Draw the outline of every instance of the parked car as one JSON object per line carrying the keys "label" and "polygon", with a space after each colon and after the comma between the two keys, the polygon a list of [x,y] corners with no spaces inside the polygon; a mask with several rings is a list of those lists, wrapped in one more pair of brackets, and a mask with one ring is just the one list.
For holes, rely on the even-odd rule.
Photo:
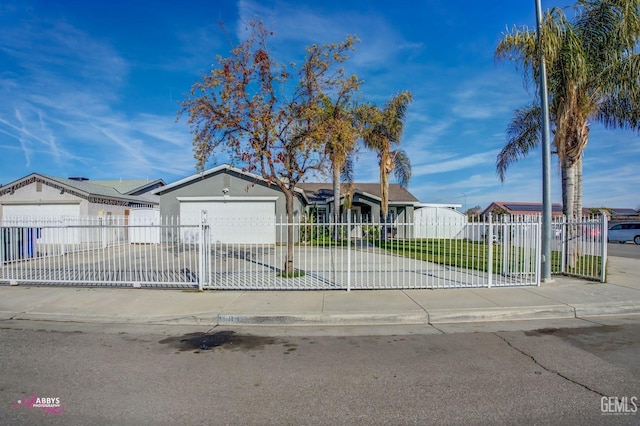
{"label": "parked car", "polygon": [[625,223],[619,223],[614,225],[609,228],[608,237],[608,242],[614,242],[625,243],[628,241],[633,241],[635,244],[640,245],[640,222],[627,222]]}

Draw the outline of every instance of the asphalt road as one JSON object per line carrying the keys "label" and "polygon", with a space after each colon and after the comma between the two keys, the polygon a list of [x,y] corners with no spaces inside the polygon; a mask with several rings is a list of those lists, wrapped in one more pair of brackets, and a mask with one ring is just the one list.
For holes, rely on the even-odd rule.
{"label": "asphalt road", "polygon": [[[177,327],[161,330],[139,327],[119,332],[94,325],[87,329],[58,328],[32,323],[26,328],[4,324],[0,331],[0,425],[60,424],[179,425],[224,424],[261,425],[369,424],[638,424],[640,400],[640,318],[621,321],[603,322],[584,328],[546,328],[530,331],[360,336],[322,336],[311,333],[294,336],[252,335],[232,330],[185,330]],[[53,414],[25,403],[35,395],[59,400],[61,414]]]}
{"label": "asphalt road", "polygon": [[621,244],[617,243],[608,243],[607,252],[609,256],[623,257],[636,259],[640,259],[640,245],[636,245],[632,243]]}

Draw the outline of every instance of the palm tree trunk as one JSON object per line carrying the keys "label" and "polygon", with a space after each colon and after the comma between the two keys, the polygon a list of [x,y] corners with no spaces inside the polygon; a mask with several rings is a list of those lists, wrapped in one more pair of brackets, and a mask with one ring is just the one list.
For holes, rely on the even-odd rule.
{"label": "palm tree trunk", "polygon": [[583,216],[582,210],[583,208],[583,200],[582,202],[583,193],[582,182],[583,172],[582,168],[583,164],[582,157],[582,153],[579,158],[575,164],[575,182],[574,201],[573,199],[574,207],[574,214],[579,221]]}
{"label": "palm tree trunk", "polygon": [[563,162],[562,173],[563,201],[563,211],[568,223],[567,228],[565,245],[566,261],[566,268],[570,270],[576,267],[578,252],[577,254],[578,242],[578,226],[576,225],[577,215],[575,210],[576,188],[576,176],[577,162],[566,158]]}
{"label": "palm tree trunk", "polygon": [[380,162],[380,174],[381,196],[381,209],[382,229],[381,236],[383,240],[387,240],[387,230],[388,208],[389,177],[388,163],[390,159],[389,156],[389,152],[383,151],[381,155]]}
{"label": "palm tree trunk", "polygon": [[333,237],[334,241],[340,241],[339,228],[340,219],[341,195],[340,187],[341,173],[342,166],[338,161],[334,161],[333,166],[333,188],[334,208],[333,215],[334,229],[334,233]]}
{"label": "palm tree trunk", "polygon": [[391,160],[388,152],[384,152],[381,156],[380,176],[381,190],[381,214],[382,218],[386,221],[388,212],[388,208],[389,178],[390,170],[388,165]]}

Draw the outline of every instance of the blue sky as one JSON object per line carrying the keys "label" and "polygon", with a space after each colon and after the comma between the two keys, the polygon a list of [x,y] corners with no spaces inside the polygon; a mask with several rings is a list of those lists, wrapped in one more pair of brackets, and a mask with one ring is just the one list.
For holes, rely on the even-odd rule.
{"label": "blue sky", "polygon": [[[530,101],[520,74],[511,63],[496,64],[492,53],[503,32],[513,24],[535,27],[534,1],[498,0],[484,2],[461,0],[385,1],[231,0],[188,1],[26,1],[0,2],[0,183],[5,184],[33,172],[63,177],[84,176],[93,179],[161,178],[170,183],[195,172],[190,133],[184,119],[176,122],[177,105],[194,82],[215,63],[215,54],[227,55],[230,47],[217,22],[222,20],[235,42],[242,36],[242,22],[258,17],[276,34],[269,44],[280,63],[299,59],[306,44],[342,41],[348,33],[357,35],[361,42],[345,68],[363,79],[362,97],[381,105],[396,92],[409,89],[415,98],[408,111],[402,145],[412,159],[413,175],[409,188],[422,202],[487,206],[492,201],[541,201],[541,162],[539,150],[510,168],[503,184],[495,173],[495,157],[506,141],[505,130],[514,109]],[[640,207],[638,164],[640,160],[640,138],[637,133],[608,131],[594,123],[584,161],[584,206]],[[371,153],[361,152],[356,169],[358,181],[377,182],[377,161]],[[559,171],[553,158],[553,202],[561,202]],[[570,1],[542,1],[543,8],[570,5]]]}

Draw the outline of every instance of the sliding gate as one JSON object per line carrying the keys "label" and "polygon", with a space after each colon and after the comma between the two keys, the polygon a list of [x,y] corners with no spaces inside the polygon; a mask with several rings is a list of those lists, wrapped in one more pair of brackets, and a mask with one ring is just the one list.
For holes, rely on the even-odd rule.
{"label": "sliding gate", "polygon": [[293,223],[263,220],[260,226],[270,227],[269,233],[275,233],[275,243],[252,244],[250,240],[229,242],[220,239],[216,227],[241,230],[242,222],[230,220],[213,222],[206,220],[182,224],[178,219],[130,223],[127,218],[111,218],[107,221],[94,218],[70,222],[50,221],[1,223],[0,242],[0,283],[10,284],[29,283],[40,284],[186,288],[237,290],[309,290],[398,289],[530,286],[539,284],[540,244],[540,225],[538,221],[455,223],[375,223],[348,220],[342,223]]}

